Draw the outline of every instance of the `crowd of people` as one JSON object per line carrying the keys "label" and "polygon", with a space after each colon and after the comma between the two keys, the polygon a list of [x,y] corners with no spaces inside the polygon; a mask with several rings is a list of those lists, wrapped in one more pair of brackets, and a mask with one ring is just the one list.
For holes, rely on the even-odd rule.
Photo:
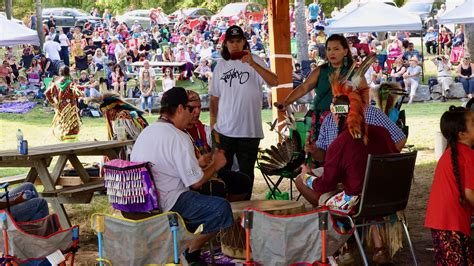
{"label": "crowd of people", "polygon": [[[222,20],[211,23],[209,18],[201,17],[195,27],[189,27],[189,21],[182,17],[174,26],[160,23],[160,9],[150,12],[154,19],[149,28],[143,28],[137,21],[132,25],[121,24],[106,9],[101,25],[86,24],[67,32],[55,27],[55,18],[51,17],[45,24],[46,41],[43,48],[45,54],[36,54],[32,46],[24,46],[19,66],[11,49],[0,70],[7,90],[21,90],[13,86],[15,80],[34,90],[41,80],[58,75],[46,92],[47,100],[62,114],[80,105],[78,99],[85,96],[94,97],[111,89],[121,97],[130,96],[127,80],[136,75],[142,108],[151,114],[157,74],[150,62],[182,62],[182,67],[166,67],[162,69],[161,106],[159,119],[145,128],[136,139],[130,158],[136,162],[150,162],[159,196],[160,211],[176,211],[186,220],[189,230],[204,224],[202,236],[191,242],[184,253],[187,263],[202,264],[200,255],[202,246],[218,232],[234,224],[229,201],[249,200],[252,195],[258,148],[263,135],[261,110],[264,86],[273,87],[279,85],[278,76],[268,68],[268,34],[267,15],[260,21],[248,20],[242,17],[233,26]],[[388,113],[371,105],[377,87],[387,79],[396,82],[408,92],[410,104],[420,83],[422,56],[406,34],[396,33],[381,41],[375,33],[364,33],[346,37],[339,35],[326,36],[324,32],[324,14],[316,0],[308,6],[309,65],[294,64],[294,90],[281,102],[274,103],[282,111],[310,93],[312,125],[304,148],[309,157],[296,181],[297,188],[312,206],[326,205],[351,214],[356,209],[362,191],[368,154],[399,153],[405,145],[407,137]],[[450,146],[437,168],[432,195],[439,196],[429,202],[426,226],[433,229],[437,262],[451,264],[466,256],[472,260],[472,252],[465,253],[470,240],[466,222],[472,203],[472,185],[466,179],[472,176],[472,147],[474,143],[474,115],[466,109],[452,107],[441,119],[441,129]],[[207,128],[199,119],[202,107],[198,93],[176,86],[176,79],[194,81],[198,79],[209,84],[210,104],[210,124]],[[449,222],[439,223],[436,219],[443,216],[437,207],[440,195],[449,192],[452,201],[463,215],[452,219],[454,226],[445,226]],[[437,79],[443,90],[443,100],[452,82],[449,56],[438,56],[431,61],[438,69]],[[473,71],[469,56],[465,55],[457,71],[468,97],[473,98]],[[373,261],[381,264],[391,262],[391,257],[376,228],[370,233],[375,249]],[[72,137],[79,132],[79,120],[76,116],[74,124],[58,124],[63,136]],[[442,245],[451,236],[460,237],[459,245]],[[444,192],[446,182],[456,189]],[[443,53],[448,54],[449,44],[443,43]],[[144,67],[134,68],[134,62],[142,62]],[[436,47],[434,39],[430,38],[430,48]],[[290,21],[294,22],[294,15],[290,8]],[[447,255],[456,251],[459,257]],[[20,72],[27,74],[26,81]]]}
{"label": "crowd of people", "polygon": [[[217,19],[211,22],[209,17],[203,16],[195,20],[189,19],[179,11],[176,23],[171,24],[160,8],[150,10],[150,26],[144,26],[137,21],[130,25],[120,21],[108,10],[104,10],[102,16],[95,7],[90,14],[102,18],[102,23],[93,24],[88,22],[81,26],[70,28],[57,27],[56,19],[52,16],[42,25],[46,38],[42,55],[30,46],[25,46],[21,55],[14,55],[11,50],[0,67],[0,93],[14,90],[24,94],[36,91],[40,85],[43,77],[57,76],[60,65],[71,66],[77,83],[81,72],[86,70],[87,76],[94,75],[95,82],[82,81],[80,85],[87,89],[94,89],[100,92],[99,84],[106,84],[102,88],[113,90],[125,97],[144,95],[141,107],[149,109],[148,101],[159,93],[166,92],[177,79],[193,81],[200,79],[205,87],[212,78],[212,72],[220,53],[225,30],[229,27],[229,21]],[[362,33],[348,36],[352,59],[360,63],[371,53],[377,53],[378,63],[368,71],[366,78],[371,89],[387,80],[399,82],[409,92],[411,103],[419,85],[422,73],[421,69],[412,65],[412,60],[417,60],[417,65],[421,66],[423,55],[415,48],[407,33],[397,32],[381,41],[377,33]],[[466,95],[471,99],[474,88],[469,57],[466,53],[463,60],[458,52],[464,42],[463,27],[458,28],[455,35],[446,27],[439,28],[439,33],[431,26],[423,39],[429,54],[439,52],[451,62],[462,63],[463,67],[454,72],[463,85]],[[317,66],[326,60],[325,45],[327,38],[324,29],[326,17],[318,1],[314,0],[306,9],[306,25],[308,37],[309,60]],[[235,24],[241,27],[249,44],[249,51],[261,57],[269,66],[268,29],[268,15],[265,8],[263,18],[260,22],[242,15],[235,18]],[[142,77],[143,72],[132,63],[148,61],[164,62],[183,62],[179,68],[170,68],[171,72],[166,74],[166,68],[162,69],[161,88],[152,85],[151,92],[145,91],[141,85],[136,86],[135,92],[126,86],[129,80],[135,78],[140,85],[149,77]],[[447,77],[441,76],[438,81],[442,86],[442,100],[446,99],[445,94],[453,80],[449,81]],[[296,36],[295,11],[292,5],[289,14],[291,35]],[[298,83],[307,77],[311,69],[304,64]],[[444,72],[440,70],[440,75],[446,75],[453,66],[446,64]],[[30,19],[30,25],[33,29],[37,22],[33,14]],[[155,78],[155,67],[149,73],[151,78]]]}

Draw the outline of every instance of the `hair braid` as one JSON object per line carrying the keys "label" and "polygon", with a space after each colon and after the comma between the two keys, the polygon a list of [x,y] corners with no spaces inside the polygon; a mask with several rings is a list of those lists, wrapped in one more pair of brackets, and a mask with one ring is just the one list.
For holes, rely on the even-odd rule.
{"label": "hair braid", "polygon": [[455,176],[456,182],[460,196],[459,200],[461,205],[464,205],[464,200],[465,200],[461,182],[461,178],[459,168],[458,156],[457,141],[452,139],[449,141],[449,145],[451,148],[451,158],[454,176]]}
{"label": "hair braid", "polygon": [[347,117],[346,115],[341,115],[339,116],[338,127],[338,135],[342,132],[346,123]]}
{"label": "hair braid", "polygon": [[441,118],[440,124],[440,128],[443,135],[448,141],[448,144],[451,149],[451,161],[453,172],[456,182],[460,196],[459,200],[461,205],[463,206],[465,202],[465,197],[461,178],[461,174],[459,168],[459,160],[457,144],[459,140],[459,133],[467,131],[466,124],[466,118],[469,111],[462,107],[450,106],[448,111],[443,114]]}

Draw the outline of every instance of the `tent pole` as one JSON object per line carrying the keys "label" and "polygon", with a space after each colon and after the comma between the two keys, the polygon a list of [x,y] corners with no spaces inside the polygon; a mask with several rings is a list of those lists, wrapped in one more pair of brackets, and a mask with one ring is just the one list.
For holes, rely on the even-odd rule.
{"label": "tent pole", "polygon": [[426,81],[424,79],[424,51],[423,34],[422,36],[423,31],[421,29],[420,34],[421,50],[421,59],[422,67],[421,65],[422,71],[422,82]]}

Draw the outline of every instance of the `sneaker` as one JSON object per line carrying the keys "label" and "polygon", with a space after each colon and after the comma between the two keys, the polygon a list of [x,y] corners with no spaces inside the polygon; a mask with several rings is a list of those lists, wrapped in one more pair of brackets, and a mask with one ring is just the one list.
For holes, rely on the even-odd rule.
{"label": "sneaker", "polygon": [[190,249],[186,249],[183,254],[183,255],[188,263],[189,265],[196,266],[207,265],[201,258],[201,250],[197,250],[190,253],[189,250]]}

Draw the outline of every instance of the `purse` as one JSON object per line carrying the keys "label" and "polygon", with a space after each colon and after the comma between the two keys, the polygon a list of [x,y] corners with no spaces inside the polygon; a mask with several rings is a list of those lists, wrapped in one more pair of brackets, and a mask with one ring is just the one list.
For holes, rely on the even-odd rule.
{"label": "purse", "polygon": [[108,162],[103,166],[104,170],[104,180],[107,191],[108,199],[114,209],[127,212],[149,212],[159,208],[159,195],[154,182],[149,162],[133,162],[117,159],[113,160]]}

